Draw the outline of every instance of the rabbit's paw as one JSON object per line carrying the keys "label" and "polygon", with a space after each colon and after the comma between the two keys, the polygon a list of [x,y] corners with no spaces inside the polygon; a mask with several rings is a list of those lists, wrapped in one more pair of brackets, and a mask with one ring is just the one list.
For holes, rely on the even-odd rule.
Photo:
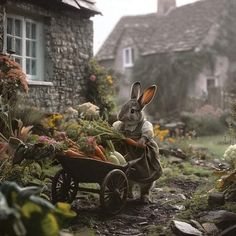
{"label": "rabbit's paw", "polygon": [[140,198],[140,202],[143,204],[148,204],[152,203],[148,194],[144,194],[146,195],[142,195]]}
{"label": "rabbit's paw", "polygon": [[144,145],[145,145],[147,141],[146,137],[141,137],[138,141],[139,144]]}

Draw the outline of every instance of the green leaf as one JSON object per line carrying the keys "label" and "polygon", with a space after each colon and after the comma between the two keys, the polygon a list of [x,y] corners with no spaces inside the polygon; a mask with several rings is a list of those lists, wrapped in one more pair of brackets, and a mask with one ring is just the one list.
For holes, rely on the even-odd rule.
{"label": "green leaf", "polygon": [[41,214],[42,212],[42,208],[38,205],[32,202],[29,201],[27,202],[23,205],[21,209],[21,214],[22,212],[23,217],[28,218],[29,218],[33,215],[31,214]]}
{"label": "green leaf", "polygon": [[58,236],[59,232],[59,226],[56,218],[52,213],[48,213],[47,215],[43,217],[41,224],[42,228],[42,236]]}

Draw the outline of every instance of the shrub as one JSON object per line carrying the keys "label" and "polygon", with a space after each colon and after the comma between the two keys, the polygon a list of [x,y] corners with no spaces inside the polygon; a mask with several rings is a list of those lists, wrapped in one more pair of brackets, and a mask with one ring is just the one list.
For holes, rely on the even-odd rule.
{"label": "shrub", "polygon": [[226,128],[224,119],[221,117],[224,117],[224,113],[219,109],[215,109],[211,106],[210,105],[206,105],[198,109],[193,113],[187,112],[183,112],[181,115],[181,119],[186,125],[187,130],[195,130],[198,136],[203,136],[217,134],[224,132]]}
{"label": "shrub", "polygon": [[113,100],[113,96],[115,88],[114,79],[114,77],[107,71],[102,67],[101,67],[94,59],[89,62],[87,69],[87,73],[88,77],[86,81],[86,84],[85,97],[87,101],[92,103],[99,107],[100,111],[100,115],[105,118],[107,118],[110,113],[114,108],[115,104]]}
{"label": "shrub", "polygon": [[9,103],[14,104],[16,100],[17,91],[22,90],[26,92],[28,92],[28,86],[25,73],[22,70],[19,64],[17,63],[8,56],[3,54],[0,54],[0,95],[4,102],[5,103]]}

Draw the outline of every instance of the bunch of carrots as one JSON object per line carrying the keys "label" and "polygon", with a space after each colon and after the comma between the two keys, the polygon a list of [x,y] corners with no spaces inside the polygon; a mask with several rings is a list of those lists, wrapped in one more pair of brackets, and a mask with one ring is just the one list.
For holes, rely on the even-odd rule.
{"label": "bunch of carrots", "polygon": [[[91,142],[94,152],[92,153],[86,153],[82,151],[79,145],[79,144],[68,138],[66,140],[68,147],[68,149],[63,152],[65,156],[77,158],[82,158],[87,157],[106,162],[108,161],[106,156],[106,152],[105,148],[101,145],[98,145],[95,140]],[[130,138],[123,138],[124,141],[129,145],[140,148],[144,148],[144,146],[139,144],[139,143],[134,140]]]}
{"label": "bunch of carrots", "polygon": [[95,140],[92,142],[94,153],[86,153],[82,151],[78,143],[68,138],[67,137],[66,141],[68,148],[68,149],[63,151],[64,155],[71,157],[79,158],[88,157],[93,158],[99,160],[106,161],[105,150],[102,146],[97,144]]}

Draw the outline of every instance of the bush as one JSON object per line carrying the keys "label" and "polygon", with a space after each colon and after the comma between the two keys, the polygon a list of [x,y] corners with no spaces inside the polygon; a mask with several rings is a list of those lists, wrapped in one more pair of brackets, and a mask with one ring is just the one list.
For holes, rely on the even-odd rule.
{"label": "bush", "polygon": [[103,67],[100,66],[95,59],[92,59],[89,63],[87,68],[87,72],[88,76],[86,80],[85,88],[85,97],[87,101],[99,107],[100,111],[100,114],[102,117],[107,119],[109,115],[113,110],[115,106],[114,99],[113,101],[113,97],[115,90],[115,79],[112,75],[112,72],[108,71]]}
{"label": "bush", "polygon": [[215,109],[211,106],[210,105],[206,105],[198,109],[193,113],[187,112],[183,112],[181,115],[181,119],[186,125],[186,129],[189,130],[195,130],[198,136],[203,136],[217,134],[224,132],[226,129],[226,124],[224,118],[225,117],[223,112],[219,109]]}

